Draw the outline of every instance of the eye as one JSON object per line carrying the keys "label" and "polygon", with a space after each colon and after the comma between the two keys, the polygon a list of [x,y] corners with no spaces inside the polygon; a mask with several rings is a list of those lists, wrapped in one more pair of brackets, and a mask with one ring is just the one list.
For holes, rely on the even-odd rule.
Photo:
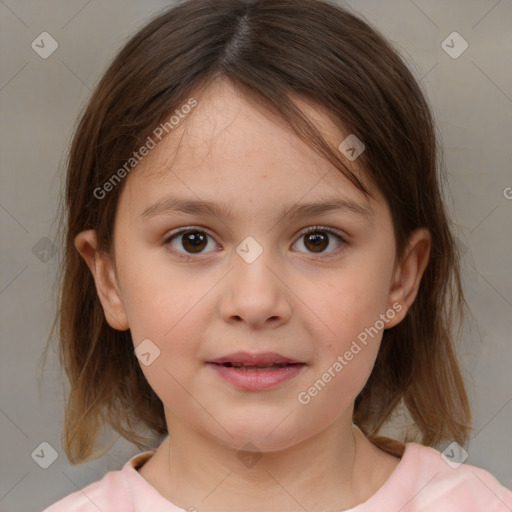
{"label": "eye", "polygon": [[[193,254],[202,254],[208,245],[215,247],[217,246],[213,241],[209,243],[208,239],[214,240],[205,231],[191,227],[185,228],[173,233],[165,240],[165,245],[169,244],[173,250],[181,255],[185,256]],[[183,251],[180,249],[182,248],[186,249]]]}
{"label": "eye", "polygon": [[[181,256],[185,257],[196,254],[197,255],[213,251],[205,251],[206,248],[214,249],[218,247],[209,234],[203,230],[194,226],[180,229],[167,237],[164,243],[171,246],[173,252]],[[345,241],[342,236],[332,229],[320,226],[315,226],[301,232],[299,240],[292,246],[294,247],[304,239],[303,245],[309,253],[317,254],[321,257],[325,257],[336,251],[343,245]],[[338,246],[333,247],[332,237],[338,239]]]}
{"label": "eye", "polygon": [[[304,239],[302,245],[306,247],[306,249],[312,253],[317,254],[324,255],[327,248],[332,249],[327,253],[329,254],[335,251],[344,244],[344,240],[342,236],[330,228],[326,228],[321,226],[314,226],[316,227],[309,228],[305,231],[301,232],[299,240],[297,241],[295,245]],[[333,244],[330,237],[336,237],[339,241],[337,247],[332,248]]]}

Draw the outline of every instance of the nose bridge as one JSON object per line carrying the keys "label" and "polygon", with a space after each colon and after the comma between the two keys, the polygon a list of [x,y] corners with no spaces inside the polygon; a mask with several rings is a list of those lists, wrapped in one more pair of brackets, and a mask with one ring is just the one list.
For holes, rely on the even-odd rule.
{"label": "nose bridge", "polygon": [[275,283],[271,282],[274,278],[273,273],[268,269],[277,264],[277,259],[274,254],[274,248],[267,246],[269,242],[263,242],[260,236],[260,243],[254,236],[247,236],[236,248],[236,255],[233,255],[234,277],[235,282],[247,287],[254,293],[268,293],[271,287],[274,287]]}
{"label": "nose bridge", "polygon": [[233,318],[240,319],[255,325],[260,325],[270,318],[284,320],[289,316],[290,308],[286,295],[284,286],[276,276],[279,272],[278,268],[280,264],[273,248],[266,247],[250,235],[244,239],[236,248],[236,252],[233,256],[232,269],[227,292],[224,296],[222,306],[222,313],[226,322]]}

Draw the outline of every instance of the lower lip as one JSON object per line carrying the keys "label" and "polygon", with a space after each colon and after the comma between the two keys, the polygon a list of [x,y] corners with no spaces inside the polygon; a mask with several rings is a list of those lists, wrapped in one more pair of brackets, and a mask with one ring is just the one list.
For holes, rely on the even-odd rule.
{"label": "lower lip", "polygon": [[211,367],[218,373],[218,375],[231,384],[239,388],[252,391],[269,389],[278,385],[292,378],[300,373],[306,365],[304,364],[296,364],[273,369],[251,370],[241,370],[233,367],[229,367],[219,364],[207,363]]}

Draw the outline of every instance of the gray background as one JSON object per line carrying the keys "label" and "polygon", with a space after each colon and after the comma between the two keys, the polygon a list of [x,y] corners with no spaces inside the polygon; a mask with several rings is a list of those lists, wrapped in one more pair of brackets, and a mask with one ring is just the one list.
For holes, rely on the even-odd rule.
{"label": "gray background", "polygon": [[[1,367],[0,430],[1,434],[0,511],[40,511],[54,501],[102,477],[109,470],[119,469],[139,449],[121,439],[106,456],[88,464],[73,467],[68,464],[60,443],[64,393],[55,357],[50,355],[38,390],[37,368],[55,310],[55,294],[52,288],[60,257],[47,239],[56,241],[55,219],[61,183],[63,163],[77,116],[111,58],[138,27],[170,1],[149,1],[49,0],[42,1],[0,0],[1,31],[0,102],[2,115],[1,148],[0,229],[2,251],[0,281],[1,335],[2,350]],[[508,0],[428,0],[351,1],[347,4],[380,29],[406,57],[416,77],[420,79],[434,109],[444,146],[451,193],[450,209],[462,249],[466,292],[473,316],[466,321],[460,351],[474,410],[476,431],[470,444],[468,463],[487,469],[506,486],[512,489],[512,444],[509,437],[512,424],[512,340],[512,273],[510,269],[512,222],[512,75],[510,63],[512,44],[512,2]],[[58,48],[47,60],[40,57],[30,45],[45,30],[58,42]],[[58,452],[58,459],[47,469],[42,469],[30,456],[44,440]],[[459,58],[451,58],[440,45],[455,30],[470,44]]]}

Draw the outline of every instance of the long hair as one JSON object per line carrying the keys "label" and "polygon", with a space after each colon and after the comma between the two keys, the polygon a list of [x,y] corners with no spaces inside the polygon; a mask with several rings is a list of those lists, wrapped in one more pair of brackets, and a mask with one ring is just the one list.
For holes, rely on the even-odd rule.
{"label": "long hair", "polygon": [[119,197],[128,175],[101,197],[98,192],[162,123],[193,96],[198,97],[217,78],[229,80],[246,99],[282,118],[299,138],[316,150],[367,195],[371,193],[346,166],[338,148],[332,147],[292,100],[299,97],[327,110],[337,125],[365,142],[366,148],[358,159],[372,183],[383,193],[391,212],[398,258],[404,253],[408,236],[418,227],[428,228],[432,237],[431,255],[415,301],[400,324],[385,331],[372,374],[355,404],[353,420],[373,441],[392,452],[391,445],[378,434],[399,405],[404,406],[415,424],[420,443],[431,446],[448,439],[467,444],[470,419],[469,405],[455,351],[453,328],[460,321],[465,303],[460,278],[459,258],[443,200],[442,164],[433,116],[420,87],[399,54],[378,31],[358,16],[326,0],[188,0],[177,3],[150,21],[126,43],[105,72],[82,114],[70,147],[65,187],[63,259],[59,281],[59,306],[52,331],[58,326],[59,358],[70,382],[63,433],[64,449],[72,464],[98,456],[93,445],[104,423],[141,448],[147,441],[140,428],[162,435],[167,433],[163,405],[146,380],[135,357],[130,331],[119,332],[107,324],[90,271],[73,244],[78,232],[95,228],[100,251],[112,252],[112,231]]}

